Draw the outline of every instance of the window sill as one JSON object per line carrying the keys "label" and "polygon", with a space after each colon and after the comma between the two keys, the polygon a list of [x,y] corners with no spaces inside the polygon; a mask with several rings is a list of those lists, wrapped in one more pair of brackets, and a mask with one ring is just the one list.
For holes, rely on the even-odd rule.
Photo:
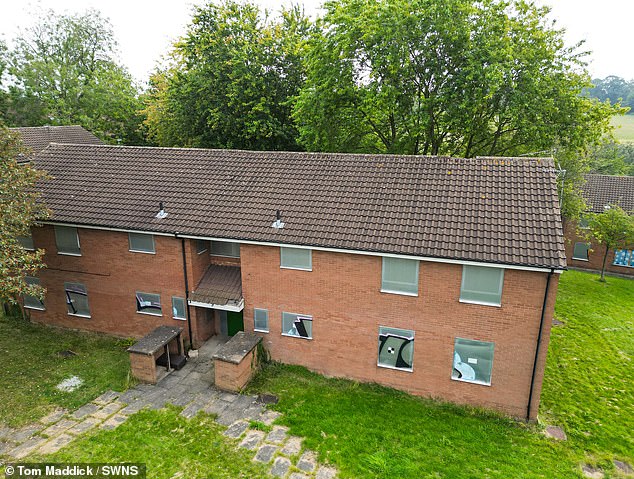
{"label": "window sill", "polygon": [[[173,316],[173,318],[172,319],[181,321],[185,321],[188,319],[184,317],[179,317]],[[145,314],[149,314],[151,313],[147,313]]]}
{"label": "window sill", "polygon": [[216,254],[212,252],[211,251],[210,256],[211,256],[227,258],[231,258],[238,259],[240,258],[240,256],[236,256],[226,255]]}
{"label": "window sill", "polygon": [[[254,328],[254,332],[269,333],[269,330],[260,329]],[[291,336],[296,337],[292,335],[287,335],[287,336]]]}
{"label": "window sill", "polygon": [[413,293],[398,291],[383,289],[381,289],[380,292],[383,293],[393,294],[407,296],[414,297],[418,297],[418,293]]}
{"label": "window sill", "polygon": [[474,304],[479,305],[496,307],[500,308],[501,307],[501,303],[495,303],[480,301],[469,300],[459,299],[460,304],[461,303],[468,304]]}
{"label": "window sill", "polygon": [[294,338],[306,340],[311,340],[313,339],[311,335],[311,337],[305,337],[297,335],[294,335],[286,333],[281,333],[282,336]]}
{"label": "window sill", "polygon": [[491,387],[491,382],[486,383],[488,382],[473,380],[467,380],[459,378],[454,378],[452,375],[451,380],[459,382],[474,384],[479,385]]}
{"label": "window sill", "polygon": [[27,309],[35,310],[40,311],[46,311],[45,307],[37,307],[24,305],[24,308]]}
{"label": "window sill", "polygon": [[149,315],[152,316],[161,317],[163,316],[162,313],[153,313],[140,311],[136,311],[137,314]]}
{"label": "window sill", "polygon": [[630,265],[619,264],[617,263],[612,263],[612,266],[615,266],[627,268],[634,268],[634,264]]}
{"label": "window sill", "polygon": [[73,313],[68,313],[69,317],[70,316],[78,317],[86,319],[91,319],[91,315],[85,315]]}
{"label": "window sill", "polygon": [[129,249],[129,252],[137,253],[150,254],[154,255],[157,253],[154,251],[147,251],[137,250]]}
{"label": "window sill", "polygon": [[307,271],[312,272],[312,267],[310,268],[291,267],[287,266],[280,266],[280,269],[294,270],[301,271]]}
{"label": "window sill", "polygon": [[58,255],[70,256],[81,257],[82,255],[81,253],[77,253],[59,252],[58,250]]}
{"label": "window sill", "polygon": [[394,370],[399,371],[407,372],[409,373],[413,373],[413,368],[400,368],[392,366],[387,365],[383,365],[379,363],[377,363],[377,367]]}
{"label": "window sill", "polygon": [[197,255],[200,255],[207,252],[208,250],[207,249],[197,252]]}
{"label": "window sill", "polygon": [[589,259],[577,258],[576,259],[573,255],[572,260],[577,261],[589,262]]}

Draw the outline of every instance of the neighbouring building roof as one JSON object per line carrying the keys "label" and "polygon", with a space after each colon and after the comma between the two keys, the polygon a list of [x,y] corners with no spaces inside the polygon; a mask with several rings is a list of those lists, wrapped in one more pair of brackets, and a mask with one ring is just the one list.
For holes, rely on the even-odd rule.
{"label": "neighbouring building roof", "polygon": [[583,195],[586,201],[588,211],[599,213],[603,212],[608,205],[617,205],[626,211],[634,213],[634,176],[616,176],[593,174],[585,175],[586,182],[583,187]]}
{"label": "neighbouring building roof", "polygon": [[[160,232],[176,232],[194,236],[274,243],[541,267],[565,268],[565,257],[553,161],[549,159],[521,158],[492,158],[458,159],[443,157],[247,151],[52,144],[35,157],[36,164],[55,178],[41,185],[44,199],[53,212],[55,222]],[[276,210],[281,210],[284,229],[272,228]],[[164,202],[166,218],[156,218],[160,201]]]}
{"label": "neighbouring building roof", "polygon": [[220,306],[232,305],[235,306],[239,305],[243,299],[242,290],[241,271],[240,267],[232,266],[216,265],[212,264],[208,268],[201,279],[199,283],[190,294],[190,301]]}
{"label": "neighbouring building roof", "polygon": [[50,143],[91,144],[104,144],[101,140],[89,131],[78,125],[73,125],[69,126],[51,126],[10,128],[10,130],[19,132],[24,145],[29,148],[35,153],[40,151],[47,147]]}

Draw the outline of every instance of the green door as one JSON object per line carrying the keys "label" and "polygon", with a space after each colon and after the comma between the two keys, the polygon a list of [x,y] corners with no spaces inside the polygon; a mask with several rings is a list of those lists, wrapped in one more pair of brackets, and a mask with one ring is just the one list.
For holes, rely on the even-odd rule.
{"label": "green door", "polygon": [[243,318],[243,311],[239,312],[227,312],[227,330],[228,336],[233,336],[240,331],[244,331]]}

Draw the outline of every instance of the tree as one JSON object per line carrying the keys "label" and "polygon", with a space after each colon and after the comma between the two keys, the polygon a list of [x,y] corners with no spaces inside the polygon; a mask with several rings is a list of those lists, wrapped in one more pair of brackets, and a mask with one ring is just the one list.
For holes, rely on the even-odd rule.
{"label": "tree", "polygon": [[303,45],[311,26],[309,21],[297,7],[283,11],[279,19],[271,19],[254,4],[228,0],[218,5],[212,4],[196,8],[192,21],[184,38],[175,44],[171,56],[171,66],[152,75],[151,87],[145,111],[150,138],[162,146],[182,146],[276,150],[296,150],[298,134],[291,116],[292,100],[303,82],[304,72],[301,61]]}
{"label": "tree", "polygon": [[600,244],[605,246],[605,251],[603,259],[600,281],[605,282],[605,273],[606,261],[608,253],[614,249],[627,247],[634,243],[634,218],[617,206],[610,206],[605,212],[598,214],[594,214],[590,215],[588,223],[590,234]]}
{"label": "tree", "polygon": [[45,219],[49,213],[45,206],[38,200],[39,196],[34,187],[36,183],[46,179],[46,174],[27,164],[22,165],[17,163],[16,158],[25,152],[18,137],[0,123],[0,297],[3,302],[17,304],[19,296],[26,294],[42,297],[43,291],[40,287],[25,284],[24,275],[32,275],[44,266],[42,262],[43,250],[31,251],[25,250],[17,239],[21,236],[29,236],[31,226],[39,219]]}
{"label": "tree", "polygon": [[523,0],[446,0],[333,0],[324,5],[327,11],[319,32],[311,40],[307,61],[307,80],[300,93],[294,112],[303,144],[310,150],[445,155],[471,157],[478,155],[516,155],[549,150],[581,150],[598,141],[610,130],[609,117],[620,108],[579,95],[589,83],[582,54],[575,48],[564,48],[563,32],[552,28],[545,18],[548,10]]}
{"label": "tree", "polygon": [[629,81],[617,76],[612,75],[602,79],[596,79],[592,80],[592,85],[584,90],[584,93],[591,97],[597,98],[601,101],[609,100],[613,103],[619,103],[630,110],[634,107],[634,81]]}
{"label": "tree", "polygon": [[81,15],[56,15],[52,10],[42,14],[35,25],[27,29],[16,41],[16,45],[10,56],[8,87],[9,102],[2,113],[7,123],[19,126],[27,126],[80,124],[106,140],[139,143],[140,139],[137,132],[142,119],[137,113],[141,106],[138,99],[138,92],[129,73],[115,61],[116,45],[110,23],[95,10],[90,10]]}

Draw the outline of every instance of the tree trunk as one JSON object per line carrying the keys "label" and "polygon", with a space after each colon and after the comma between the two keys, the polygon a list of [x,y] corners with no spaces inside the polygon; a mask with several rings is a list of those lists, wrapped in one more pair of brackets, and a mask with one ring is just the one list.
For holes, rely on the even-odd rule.
{"label": "tree trunk", "polygon": [[603,260],[601,274],[600,280],[601,282],[605,282],[605,274],[606,262],[609,250],[610,250],[606,244]]}

